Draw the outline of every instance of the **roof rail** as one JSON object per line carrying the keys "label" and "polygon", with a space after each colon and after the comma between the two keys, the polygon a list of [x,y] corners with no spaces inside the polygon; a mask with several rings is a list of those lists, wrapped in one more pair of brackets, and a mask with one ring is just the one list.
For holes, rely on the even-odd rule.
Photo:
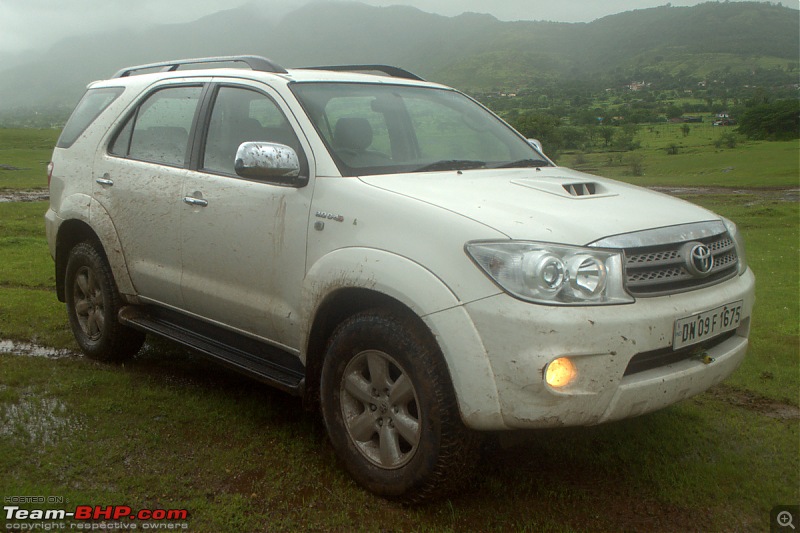
{"label": "roof rail", "polygon": [[412,80],[425,81],[424,79],[404,69],[398,67],[383,65],[337,65],[333,66],[325,66],[303,67],[301,69],[312,70],[343,71],[362,72],[376,71],[381,72],[390,76]]}
{"label": "roof rail", "polygon": [[141,65],[125,68],[114,74],[113,78],[118,78],[127,77],[133,75],[138,71],[161,68],[161,72],[170,72],[178,70],[181,67],[186,65],[216,63],[244,63],[254,71],[278,73],[283,74],[287,73],[286,69],[270,60],[260,56],[245,55],[241,56],[224,56],[175,60]]}

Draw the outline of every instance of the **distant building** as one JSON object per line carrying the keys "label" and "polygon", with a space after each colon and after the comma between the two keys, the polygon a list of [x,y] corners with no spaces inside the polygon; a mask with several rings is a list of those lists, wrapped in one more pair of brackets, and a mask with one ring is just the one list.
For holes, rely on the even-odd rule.
{"label": "distant building", "polygon": [[677,117],[669,119],[669,122],[674,123],[702,123],[704,118],[697,116],[680,116],[682,117]]}
{"label": "distant building", "polygon": [[639,91],[651,85],[643,81],[639,82],[638,81],[634,81],[627,85],[626,88],[632,91]]}
{"label": "distant building", "polygon": [[731,117],[727,112],[717,114],[713,123],[714,126],[731,126],[736,125],[736,120]]}

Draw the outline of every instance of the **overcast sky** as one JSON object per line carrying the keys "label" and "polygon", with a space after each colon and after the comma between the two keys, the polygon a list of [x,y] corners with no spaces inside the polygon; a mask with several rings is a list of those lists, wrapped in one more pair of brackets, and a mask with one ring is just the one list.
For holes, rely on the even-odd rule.
{"label": "overcast sky", "polygon": [[[105,28],[161,23],[176,23],[192,21],[215,12],[251,3],[262,5],[280,4],[284,6],[276,11],[286,11],[288,6],[298,6],[311,0],[194,0],[0,0],[0,53],[17,52],[49,45],[64,37]],[[607,15],[635,9],[654,7],[666,4],[666,0],[361,0],[365,3],[378,6],[395,5],[409,5],[428,12],[451,16],[467,12],[489,13],[502,20],[544,20],[564,22],[588,22]],[[706,0],[672,0],[672,5],[695,5]],[[783,0],[783,5],[797,9],[800,4],[800,0]],[[331,2],[340,0],[320,0]]]}

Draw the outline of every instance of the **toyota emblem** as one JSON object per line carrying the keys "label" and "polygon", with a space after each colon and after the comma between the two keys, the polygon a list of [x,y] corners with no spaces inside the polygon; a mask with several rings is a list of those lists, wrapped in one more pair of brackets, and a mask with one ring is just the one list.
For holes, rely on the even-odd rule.
{"label": "toyota emblem", "polygon": [[685,264],[689,273],[696,277],[707,277],[711,272],[714,265],[714,258],[711,251],[708,246],[700,243],[689,243],[683,248],[689,252],[685,255]]}

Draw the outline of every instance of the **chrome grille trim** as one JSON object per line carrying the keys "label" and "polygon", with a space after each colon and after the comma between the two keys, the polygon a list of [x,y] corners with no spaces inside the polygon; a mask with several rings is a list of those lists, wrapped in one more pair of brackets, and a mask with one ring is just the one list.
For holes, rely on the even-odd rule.
{"label": "chrome grille trim", "polygon": [[[713,285],[735,276],[738,270],[738,260],[734,242],[721,221],[705,222],[657,229],[605,238],[589,245],[622,249],[624,255],[625,275],[626,290],[635,297],[647,297],[668,295],[697,289]],[[687,267],[684,255],[687,243],[696,243],[706,245],[713,256],[713,267],[707,275],[701,276],[692,274]]]}
{"label": "chrome grille trim", "polygon": [[724,233],[728,230],[720,219],[711,221],[664,227],[607,237],[589,244],[589,246],[603,248],[636,248],[662,245],[666,243],[686,242]]}

